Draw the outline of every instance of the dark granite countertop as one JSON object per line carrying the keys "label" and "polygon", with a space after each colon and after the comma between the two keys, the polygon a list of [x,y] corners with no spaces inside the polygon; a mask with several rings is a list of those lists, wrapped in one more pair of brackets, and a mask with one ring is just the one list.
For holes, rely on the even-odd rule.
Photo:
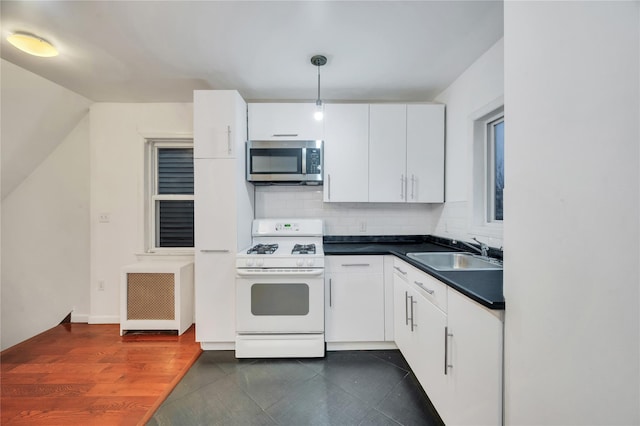
{"label": "dark granite countertop", "polygon": [[[406,256],[407,253],[416,252],[427,252],[470,251],[465,248],[445,238],[418,235],[408,236],[325,236],[323,245],[324,255],[382,255],[389,254],[394,255],[424,272],[436,278],[486,307],[499,310],[505,309],[505,302],[503,294],[503,270],[463,271],[438,271],[428,267]],[[489,255],[500,255],[492,250]]]}

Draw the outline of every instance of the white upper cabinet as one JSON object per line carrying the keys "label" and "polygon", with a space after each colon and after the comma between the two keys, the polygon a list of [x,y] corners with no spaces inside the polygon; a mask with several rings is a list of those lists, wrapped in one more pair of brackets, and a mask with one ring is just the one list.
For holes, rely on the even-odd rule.
{"label": "white upper cabinet", "polygon": [[[241,110],[247,105],[236,90],[195,90],[194,95],[194,158],[234,158],[238,155],[244,155],[244,151],[239,149],[235,142],[239,136],[246,134],[246,123],[236,119],[246,114],[246,110]],[[228,105],[234,105],[234,108],[229,108]]]}
{"label": "white upper cabinet", "polygon": [[407,121],[406,126],[407,130],[406,169],[407,183],[406,190],[407,194],[406,201],[415,203],[436,202],[444,202],[444,151],[445,147],[444,140],[444,105],[432,104],[407,105]]}
{"label": "white upper cabinet", "polygon": [[406,202],[406,104],[371,104],[370,108],[369,133],[369,202]]}
{"label": "white upper cabinet", "polygon": [[324,127],[323,120],[315,120],[314,115],[317,106],[313,103],[248,103],[248,136],[250,140],[324,140]]}
{"label": "white upper cabinet", "polygon": [[381,104],[370,106],[369,176],[369,202],[411,202],[415,203],[436,202],[443,202],[444,198],[444,105],[428,104]]}
{"label": "white upper cabinet", "polygon": [[369,140],[369,104],[326,104],[325,109],[324,130],[325,134],[324,147],[324,202],[368,202],[368,177],[369,166],[368,162]]}

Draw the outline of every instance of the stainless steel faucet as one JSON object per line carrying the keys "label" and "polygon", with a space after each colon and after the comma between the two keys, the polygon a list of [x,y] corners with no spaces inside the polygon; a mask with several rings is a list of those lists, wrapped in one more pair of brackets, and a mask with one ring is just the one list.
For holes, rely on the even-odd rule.
{"label": "stainless steel faucet", "polygon": [[477,247],[471,244],[464,241],[460,241],[458,242],[462,244],[465,246],[478,252],[483,257],[488,257],[489,246],[486,244],[480,241],[475,237],[472,239],[480,244],[480,248]]}

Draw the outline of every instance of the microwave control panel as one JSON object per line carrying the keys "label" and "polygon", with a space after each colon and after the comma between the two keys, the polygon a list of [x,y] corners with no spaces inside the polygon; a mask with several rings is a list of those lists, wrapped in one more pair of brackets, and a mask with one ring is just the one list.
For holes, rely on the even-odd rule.
{"label": "microwave control panel", "polygon": [[321,174],[322,153],[321,149],[309,148],[307,149],[306,168],[306,174]]}

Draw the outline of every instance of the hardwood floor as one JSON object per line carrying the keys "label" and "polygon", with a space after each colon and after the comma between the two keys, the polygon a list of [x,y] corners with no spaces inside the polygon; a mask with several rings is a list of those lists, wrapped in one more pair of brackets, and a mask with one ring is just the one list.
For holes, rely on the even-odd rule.
{"label": "hardwood floor", "polygon": [[119,336],[119,324],[74,324],[60,325],[0,353],[1,386],[0,407],[0,424],[5,425],[29,424],[52,425],[72,424],[95,425],[143,425],[185,374],[201,353],[200,345],[195,342],[194,325],[181,336]]}

